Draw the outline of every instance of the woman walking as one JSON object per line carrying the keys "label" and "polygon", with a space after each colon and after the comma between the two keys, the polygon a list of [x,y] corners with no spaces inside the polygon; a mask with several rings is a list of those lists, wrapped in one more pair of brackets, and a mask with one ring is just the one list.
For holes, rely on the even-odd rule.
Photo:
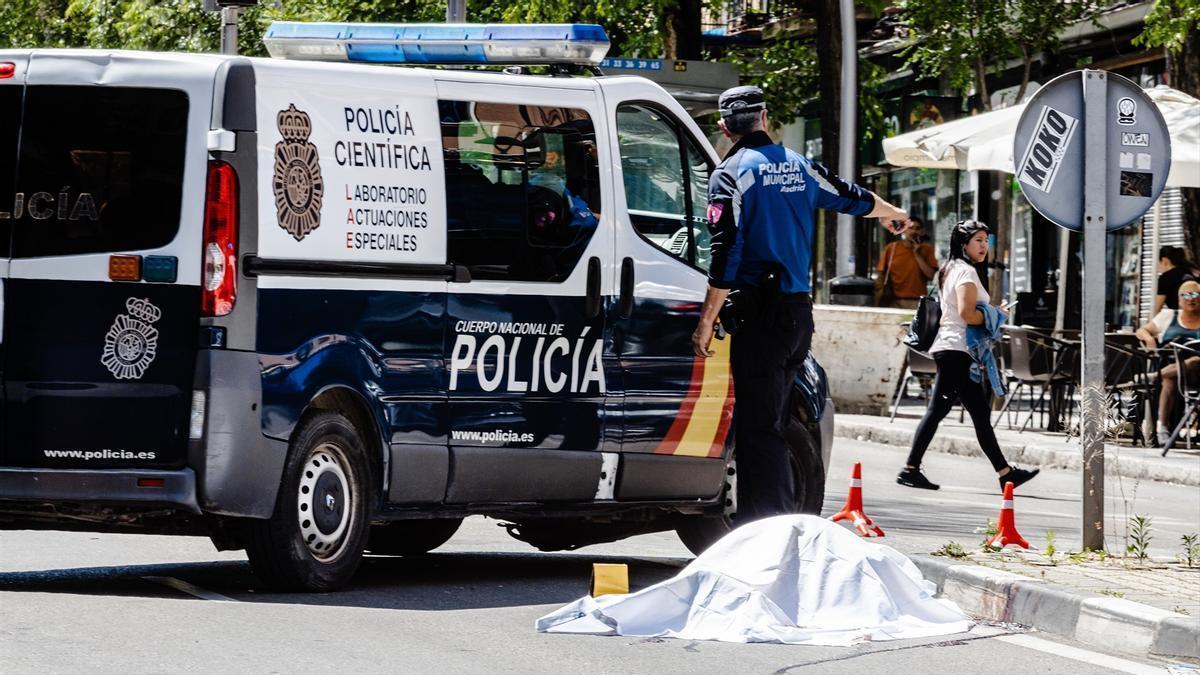
{"label": "woman walking", "polygon": [[984,309],[991,300],[980,278],[986,279],[985,259],[988,251],[988,226],[978,221],[968,220],[957,223],[951,233],[949,260],[938,273],[942,317],[937,336],[929,350],[936,363],[937,371],[928,408],[917,429],[906,465],[897,476],[897,483],[911,487],[934,490],[941,487],[927,479],[921,470],[921,461],[940,423],[956,403],[960,401],[971,417],[979,444],[998,475],[1001,488],[1008,481],[1018,486],[1033,478],[1040,471],[1019,469],[1008,464],[1000,449],[991,424],[991,408],[986,373],[976,382],[971,375],[973,359],[969,350],[967,332],[968,326],[981,326],[987,323],[987,312],[1007,313],[1005,307]]}

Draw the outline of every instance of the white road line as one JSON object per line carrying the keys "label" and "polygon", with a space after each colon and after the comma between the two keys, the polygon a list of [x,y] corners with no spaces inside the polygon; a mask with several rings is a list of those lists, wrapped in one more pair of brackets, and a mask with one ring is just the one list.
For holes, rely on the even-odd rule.
{"label": "white road line", "polygon": [[[979,501],[971,501],[932,497],[912,497],[908,500],[937,504],[953,504],[980,507],[987,506]],[[1024,513],[1030,515],[1061,517],[1072,517],[1072,514],[1068,513],[1051,512],[1025,509],[1018,504],[1017,509],[1018,514]],[[995,504],[996,511],[999,512],[999,504]]]}
{"label": "white road line", "polygon": [[1001,635],[994,639],[1027,648],[1125,673],[1136,675],[1163,675],[1165,668],[1143,664],[1034,637],[1028,634]]}
{"label": "white road line", "polygon": [[150,576],[144,576],[143,579],[152,582],[166,586],[186,594],[205,600],[227,602],[237,602],[234,599],[199,587],[188,582],[172,577]]}
{"label": "white road line", "polygon": [[[938,497],[927,497],[915,496],[908,499],[914,501],[935,504],[951,504],[969,506],[986,506],[979,501],[958,500],[950,498]],[[1077,517],[1079,513],[1071,512],[1054,512],[1021,508],[1021,497],[1017,496],[1017,513],[1038,516],[1046,516],[1062,518],[1070,518]],[[1155,516],[1153,522],[1161,524],[1191,525],[1191,522],[1178,520],[1167,517]],[[1114,509],[1120,504],[1109,504],[1110,508]]]}

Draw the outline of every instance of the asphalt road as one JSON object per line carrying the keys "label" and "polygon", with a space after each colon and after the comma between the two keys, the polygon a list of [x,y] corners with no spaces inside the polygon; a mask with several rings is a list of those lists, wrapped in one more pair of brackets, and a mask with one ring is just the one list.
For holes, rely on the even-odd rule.
{"label": "asphalt road", "polygon": [[[195,538],[43,532],[0,532],[0,671],[7,673],[214,671],[247,672],[379,671],[425,673],[686,673],[703,672],[760,673],[814,672],[823,673],[923,672],[968,673],[1057,673],[1166,672],[1161,663],[1109,656],[1052,637],[1003,626],[978,626],[969,633],[932,639],[869,643],[847,648],[733,644],[676,640],[537,634],[533,620],[585,594],[592,562],[628,562],[632,587],[641,588],[673,575],[691,559],[673,534],[661,533],[566,553],[542,554],[511,538],[491,520],[472,517],[448,544],[431,555],[414,558],[369,557],[351,588],[332,594],[274,595],[259,592],[242,553],[217,553],[206,540]],[[970,542],[979,535],[959,534],[983,523],[999,504],[998,490],[988,490],[986,461],[934,455],[927,462],[934,477],[955,476],[940,493],[920,493],[894,485],[891,476],[899,449],[839,441],[830,475],[827,513],[840,505],[853,459],[864,461],[869,512],[889,533],[885,542],[903,550],[928,550],[952,538]],[[1048,526],[1061,527],[1060,545],[1070,521],[1070,476],[1045,476],[1017,504],[1036,501]],[[1180,497],[1168,487],[1141,485],[1138,497],[1155,503]],[[1026,537],[1040,537],[1039,524],[1030,520]]]}

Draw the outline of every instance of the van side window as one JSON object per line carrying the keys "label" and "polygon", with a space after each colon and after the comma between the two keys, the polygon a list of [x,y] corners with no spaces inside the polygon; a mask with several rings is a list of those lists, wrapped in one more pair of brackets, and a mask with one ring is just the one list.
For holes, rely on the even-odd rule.
{"label": "van side window", "polygon": [[468,267],[474,279],[556,282],[566,279],[576,266],[599,223],[601,205],[595,131],[588,113],[579,109],[511,104],[439,100],[445,166],[449,262]]}
{"label": "van side window", "polygon": [[97,86],[28,85],[26,90],[12,219],[12,255],[19,258],[124,251],[156,248],[172,242],[180,226],[189,98],[179,90]]}
{"label": "van side window", "polygon": [[617,113],[617,127],[627,208],[633,227],[647,240],[674,256],[704,270],[710,266],[710,235],[703,217],[706,206],[710,167],[705,156],[667,115],[651,107],[630,104],[619,107]]}

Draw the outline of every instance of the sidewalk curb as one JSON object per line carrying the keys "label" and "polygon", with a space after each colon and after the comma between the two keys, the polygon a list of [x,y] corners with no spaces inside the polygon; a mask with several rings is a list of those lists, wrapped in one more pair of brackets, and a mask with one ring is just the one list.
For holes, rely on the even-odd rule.
{"label": "sidewalk curb", "polygon": [[1138,656],[1149,655],[1200,659],[1200,618],[1188,618],[1175,613],[1123,599],[1071,592],[1034,579],[977,565],[949,561],[927,555],[912,554],[908,556],[928,580],[936,585],[940,595],[955,602],[967,613],[987,620],[1020,624],[1075,640],[1085,644]]}
{"label": "sidewalk curb", "polygon": [[[1122,457],[1118,454],[1106,453],[1105,472],[1131,479],[1144,479],[1200,487],[1200,462],[1194,468],[1164,465],[1139,458]],[[1082,458],[1078,452],[1057,448],[1043,442],[1027,443],[1000,442],[1000,447],[1006,458],[1017,463],[1025,463],[1047,468],[1082,469]],[[835,421],[835,436],[845,438],[906,447],[912,444],[913,432],[905,428],[890,426],[886,420],[878,424]],[[976,439],[950,434],[941,434],[934,437],[928,449],[934,452],[964,456],[977,456],[982,454]]]}

